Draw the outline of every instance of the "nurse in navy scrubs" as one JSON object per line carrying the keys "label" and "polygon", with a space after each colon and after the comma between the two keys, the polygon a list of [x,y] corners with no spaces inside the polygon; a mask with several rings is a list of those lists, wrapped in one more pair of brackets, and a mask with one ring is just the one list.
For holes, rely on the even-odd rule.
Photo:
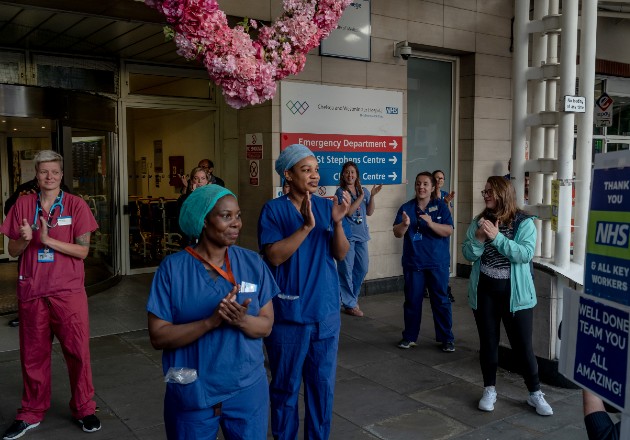
{"label": "nurse in navy scrubs", "polygon": [[422,172],[417,175],[415,182],[416,196],[399,208],[393,227],[395,237],[404,239],[402,259],[405,298],[404,307],[404,330],[398,348],[407,349],[415,346],[419,335],[422,313],[423,293],[426,286],[433,294],[429,297],[433,314],[436,340],[440,343],[443,351],[452,353],[455,349],[452,328],[452,306],[447,294],[450,261],[449,238],[453,232],[453,221],[448,206],[442,201],[434,197],[436,182],[431,172]]}
{"label": "nurse in navy scrubs", "polygon": [[267,266],[257,253],[235,246],[242,225],[240,209],[235,196],[228,190],[217,185],[206,185],[192,192],[183,204],[180,216],[180,226],[187,235],[199,238],[198,245],[165,258],[155,275],[147,306],[150,338],[154,348],[163,350],[163,369],[167,379],[164,414],[166,432],[169,439],[185,439],[216,438],[220,425],[225,439],[266,439],[268,423],[268,384],[264,362],[262,338],[270,333],[274,318],[272,299],[279,291]]}
{"label": "nurse in navy scrubs", "polygon": [[340,203],[316,196],[320,177],[317,159],[308,148],[298,143],[285,149],[276,161],[276,172],[290,184],[289,193],[266,203],[261,212],[258,230],[259,246],[282,292],[273,299],[276,320],[271,334],[265,341],[272,378],[270,388],[272,433],[275,439],[297,440],[299,424],[298,401],[300,386],[304,381],[305,418],[304,439],[327,439],[330,434],[337,353],[340,325],[340,287],[335,261],[343,259],[349,248],[348,237],[351,233],[348,227],[344,230],[343,220],[350,206],[350,196],[346,193]]}

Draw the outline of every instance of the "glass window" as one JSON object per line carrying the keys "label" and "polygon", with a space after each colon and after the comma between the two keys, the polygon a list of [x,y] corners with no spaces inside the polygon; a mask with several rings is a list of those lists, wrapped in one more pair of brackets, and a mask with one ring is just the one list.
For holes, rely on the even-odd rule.
{"label": "glass window", "polygon": [[408,62],[408,88],[407,151],[407,200],[415,196],[415,177],[419,172],[440,169],[445,172],[445,182],[442,189],[451,191],[451,160],[453,84],[452,73],[453,67],[452,62],[419,58],[410,58]]}
{"label": "glass window", "polygon": [[129,94],[178,97],[188,98],[211,99],[213,95],[213,85],[208,78],[190,78],[174,76],[157,75],[151,74],[129,72]]}

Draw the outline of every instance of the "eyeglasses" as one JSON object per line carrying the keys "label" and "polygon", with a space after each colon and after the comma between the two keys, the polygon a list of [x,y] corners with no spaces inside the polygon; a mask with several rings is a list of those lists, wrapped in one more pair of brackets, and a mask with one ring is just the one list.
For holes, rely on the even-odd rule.
{"label": "eyeglasses", "polygon": [[489,190],[482,190],[481,193],[482,197],[486,197],[486,196],[490,197],[494,194],[493,193],[492,189],[487,189]]}

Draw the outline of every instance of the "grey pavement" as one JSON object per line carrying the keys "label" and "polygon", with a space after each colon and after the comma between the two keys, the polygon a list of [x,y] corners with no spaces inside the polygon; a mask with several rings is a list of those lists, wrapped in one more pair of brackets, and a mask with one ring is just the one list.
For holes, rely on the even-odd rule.
{"label": "grey pavement", "polygon": [[[522,439],[587,440],[583,424],[580,391],[553,387],[543,384],[543,391],[555,411],[552,417],[540,417],[525,402],[527,391],[519,375],[500,369],[497,384],[498,400],[492,413],[479,412],[477,404],[483,390],[478,358],[478,339],[473,317],[466,301],[466,279],[453,278],[451,282],[456,301],[453,305],[456,352],[443,353],[433,339],[434,332],[429,303],[425,299],[421,335],[417,347],[405,351],[396,347],[402,328],[402,291],[365,297],[360,302],[366,317],[358,318],[343,314],[339,350],[332,433],[331,438],[348,440],[361,439],[413,440],[432,439],[500,440]],[[31,440],[80,439],[164,439],[162,408],[164,388],[161,369],[161,353],[151,348],[146,327],[145,305],[152,275],[127,276],[117,286],[89,298],[91,325],[91,355],[98,413],[103,425],[102,431],[86,434],[72,422],[68,406],[70,395],[67,375],[59,346],[55,345],[53,353],[53,391],[51,407],[41,425],[22,437]],[[12,315],[0,316],[0,432],[4,432],[14,418],[21,396],[21,375],[18,345],[18,330],[6,326]]]}

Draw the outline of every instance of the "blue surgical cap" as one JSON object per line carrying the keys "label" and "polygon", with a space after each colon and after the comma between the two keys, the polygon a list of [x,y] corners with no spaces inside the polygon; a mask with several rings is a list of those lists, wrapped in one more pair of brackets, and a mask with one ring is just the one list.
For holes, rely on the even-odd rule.
{"label": "blue surgical cap", "polygon": [[205,217],[213,208],[216,204],[218,200],[227,195],[235,196],[230,190],[215,184],[210,184],[198,188],[191,192],[182,205],[179,218],[179,223],[180,227],[185,234],[190,237],[199,237],[203,229]]}
{"label": "blue surgical cap", "polygon": [[297,163],[303,159],[310,156],[314,156],[313,152],[305,146],[300,144],[292,144],[282,151],[277,160],[276,159],[275,169],[282,179],[284,178],[284,171],[288,170],[294,166]]}

